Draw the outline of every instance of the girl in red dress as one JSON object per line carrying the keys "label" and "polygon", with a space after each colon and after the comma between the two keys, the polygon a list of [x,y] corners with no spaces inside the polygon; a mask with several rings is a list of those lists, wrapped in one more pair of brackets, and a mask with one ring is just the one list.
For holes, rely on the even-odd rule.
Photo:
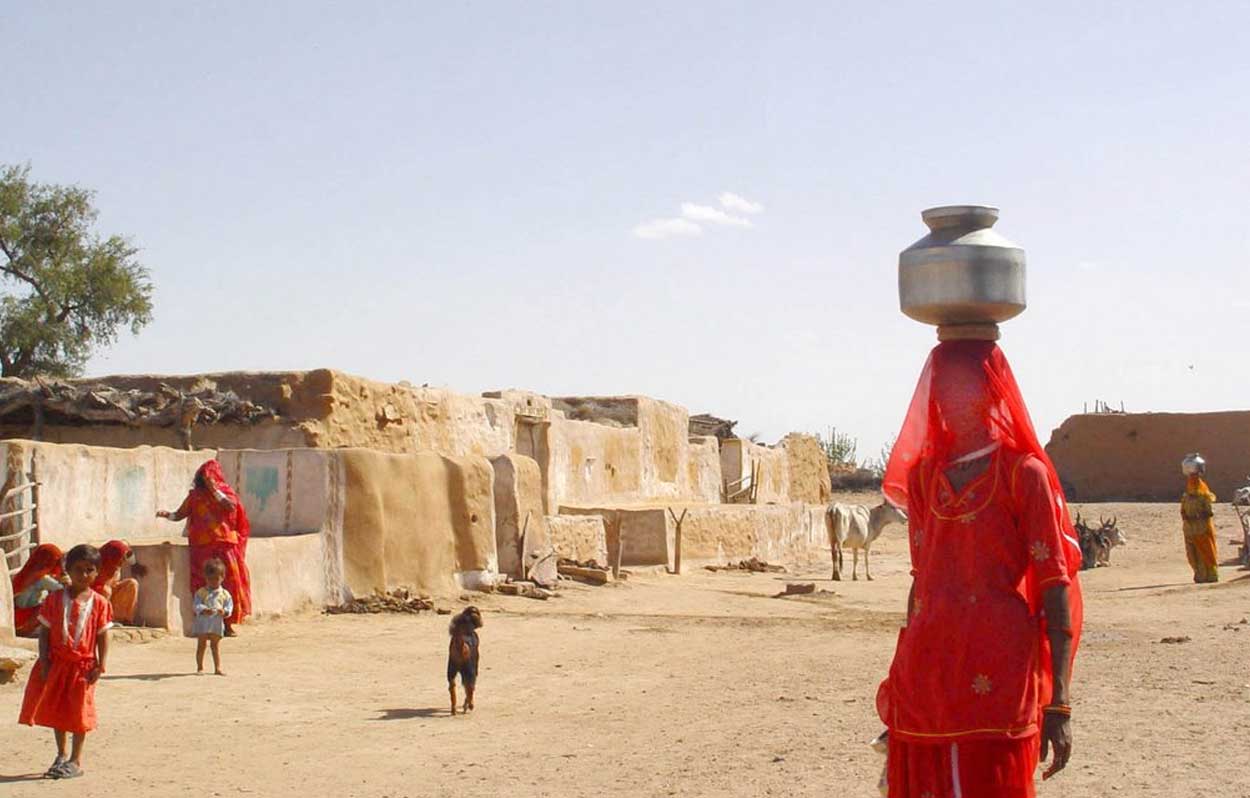
{"label": "girl in red dress", "polygon": [[220,465],[216,460],[209,460],[196,472],[192,489],[176,512],[157,512],[158,517],[176,521],[186,519],[191,558],[190,567],[190,586],[193,594],[205,585],[204,566],[212,559],[219,559],[225,568],[224,586],[233,598],[233,610],[225,620],[225,637],[235,636],[233,626],[251,614],[250,576],[246,563],[246,548],[250,533],[250,522],[240,497],[227,483]]}
{"label": "girl in red dress", "polygon": [[913,583],[906,617],[889,675],[878,692],[879,715],[889,728],[888,784],[892,798],[1033,798],[1036,764],[1054,750],[1054,759],[1044,779],[1063,769],[1071,752],[1069,676],[1081,624],[1081,598],[1076,573],[1082,560],[1057,475],[1038,441],[1012,373],[998,346],[987,341],[948,341],[935,348],[925,368],[889,463],[883,487],[888,499],[908,510]]}
{"label": "girl in red dress", "polygon": [[[83,544],[70,549],[65,559],[65,568],[70,580],[69,586],[48,596],[39,612],[39,656],[28,681],[19,717],[21,724],[46,726],[54,730],[58,755],[44,776],[51,778],[73,778],[83,775],[81,757],[86,734],[96,728],[97,717],[94,699],[95,685],[104,671],[108,652],[108,630],[113,622],[110,602],[91,588],[100,566],[101,556],[97,548]],[[72,734],[72,748],[67,755],[66,738]]]}

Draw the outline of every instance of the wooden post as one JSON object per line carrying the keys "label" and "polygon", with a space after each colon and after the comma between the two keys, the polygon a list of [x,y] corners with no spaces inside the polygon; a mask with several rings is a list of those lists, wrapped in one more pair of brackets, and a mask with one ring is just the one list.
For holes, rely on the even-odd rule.
{"label": "wooden post", "polygon": [[680,518],[676,515],[670,506],[668,511],[675,524],[675,550],[674,573],[680,575],[682,571],[682,525],[688,512],[688,508],[684,508]]}
{"label": "wooden post", "polygon": [[623,530],[621,527],[619,516],[617,522],[617,526],[618,538],[615,556],[612,568],[613,576],[614,580],[619,580],[623,554]]}
{"label": "wooden post", "polygon": [[36,453],[32,451],[31,456],[31,466],[28,478],[32,482],[30,501],[32,506],[31,513],[31,522],[32,528],[27,542],[37,544],[41,542],[40,509],[40,492],[36,464]]}
{"label": "wooden post", "polygon": [[528,524],[532,511],[527,511],[519,537],[518,544],[518,553],[519,571],[518,578],[523,579],[528,579],[528,566],[525,543],[527,534]]}

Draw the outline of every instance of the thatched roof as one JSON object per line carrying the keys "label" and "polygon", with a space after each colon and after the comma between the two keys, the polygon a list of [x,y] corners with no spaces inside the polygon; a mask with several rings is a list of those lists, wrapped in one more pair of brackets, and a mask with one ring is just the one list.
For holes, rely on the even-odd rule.
{"label": "thatched roof", "polygon": [[275,411],[240,397],[232,391],[219,391],[215,382],[205,379],[182,391],[162,382],[152,390],[134,388],[123,390],[106,384],[83,381],[68,382],[38,379],[31,381],[9,378],[0,380],[0,425],[41,424],[74,425],[115,424],[134,426],[148,425],[188,430],[196,424],[234,423],[249,424],[277,416]]}
{"label": "thatched roof", "polygon": [[689,434],[697,436],[714,436],[722,440],[736,437],[733,430],[738,422],[722,419],[706,413],[689,417]]}

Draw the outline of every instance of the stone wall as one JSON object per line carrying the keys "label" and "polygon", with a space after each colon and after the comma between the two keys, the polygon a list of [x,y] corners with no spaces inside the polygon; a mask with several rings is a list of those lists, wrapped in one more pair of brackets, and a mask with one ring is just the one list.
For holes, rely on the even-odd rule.
{"label": "stone wall", "polygon": [[621,556],[623,566],[673,566],[675,562],[676,522],[673,515],[680,519],[684,508],[686,515],[682,523],[682,565],[736,560],[754,557],[773,562],[810,563],[827,558],[828,538],[824,523],[825,506],[793,503],[782,505],[700,505],[673,508],[672,514],[667,507],[617,508],[564,507],[561,514],[593,516],[603,519],[608,555],[613,559],[622,535]]}
{"label": "stone wall", "polygon": [[[551,512],[562,503],[591,502],[637,503],[652,500],[719,502],[721,482],[720,463],[710,439],[688,437],[688,413],[683,407],[645,397],[566,397],[553,399],[521,390],[496,391],[477,397],[437,388],[375,382],[329,369],[304,372],[234,373],[182,376],[116,376],[93,380],[123,390],[157,391],[163,384],[186,392],[208,383],[272,410],[277,417],[255,424],[196,425],[191,444],[210,451],[363,448],[392,453],[432,452],[450,457],[523,454],[538,462],[543,481],[545,511]],[[51,421],[43,430],[44,441],[126,448],[148,445],[175,448],[181,446],[176,429],[112,424],[64,426]],[[0,438],[26,436],[29,428],[0,427]]]}
{"label": "stone wall", "polygon": [[544,513],[541,474],[538,464],[531,458],[519,455],[501,455],[490,460],[494,469],[495,537],[499,573],[518,579],[527,578],[526,567],[533,562],[534,557],[547,550],[549,545],[546,517]]}
{"label": "stone wall", "polygon": [[722,479],[719,440],[711,436],[693,436],[688,439],[687,481],[690,501],[712,504],[720,503],[722,492]]}
{"label": "stone wall", "polygon": [[811,504],[827,505],[831,501],[832,493],[828,462],[825,452],[817,438],[811,435],[799,433],[791,433],[782,440],[780,445],[786,454],[788,473],[788,497],[790,501]]}
{"label": "stone wall", "polygon": [[344,584],[356,595],[403,585],[427,593],[444,595],[489,584],[497,573],[493,485],[493,469],[489,461],[480,457],[450,458],[431,453],[394,455],[359,449],[336,451],[344,467],[343,499],[344,503],[343,539],[341,544]]}
{"label": "stone wall", "polygon": [[[281,537],[254,539],[249,543],[247,559],[252,578],[253,616],[262,617],[320,608],[327,603],[323,566],[323,539],[317,533]],[[137,625],[166,629],[179,634],[190,634],[193,621],[189,546],[181,538],[163,541],[150,540],[131,544],[137,560],[148,570],[141,582],[135,620]]]}
{"label": "stone wall", "polygon": [[546,522],[551,543],[560,557],[582,562],[593,561],[604,567],[610,564],[604,520],[600,515],[555,515],[547,517]]}
{"label": "stone wall", "polygon": [[1185,486],[1179,465],[1186,454],[1198,450],[1207,461],[1207,481],[1218,496],[1227,501],[1237,487],[1244,485],[1250,470],[1250,411],[1208,413],[1084,414],[1071,417],[1053,432],[1046,449],[1058,469],[1070,501],[1177,501]]}
{"label": "stone wall", "polygon": [[[183,376],[116,376],[87,381],[106,384],[122,390],[156,391],[163,384],[188,392],[206,381],[278,413],[278,418],[253,425],[196,425],[191,440],[197,448],[261,449],[362,447],[397,453],[432,451],[453,456],[472,454],[490,456],[512,450],[514,425],[510,405],[500,400],[468,396],[443,389],[378,382],[327,369],[304,372],[227,373]],[[117,425],[59,426],[51,422],[42,435],[46,442],[73,443],[115,447],[180,446],[177,432],[171,428]],[[29,428],[0,428],[0,437],[28,436]]]}
{"label": "stone wall", "polygon": [[[42,485],[39,496],[40,540],[67,548],[81,542],[100,544],[115,537],[128,541],[151,571],[140,584],[142,622],[177,629],[188,616],[188,555],[181,524],[155,519],[157,509],[175,509],[186,495],[196,468],[215,453],[243,501],[253,524],[248,553],[257,613],[276,613],[341,601],[351,595],[402,586],[440,596],[493,583],[498,573],[494,488],[495,470],[484,456],[445,457],[431,452],[397,455],[362,449],[194,452],[157,448],[117,449],[5,440],[4,474],[28,472],[32,464]],[[537,464],[525,457],[506,457],[520,475],[517,506],[531,515],[536,546],[546,544]]]}
{"label": "stone wall", "polygon": [[189,452],[153,447],[123,449],[11,440],[1,441],[5,484],[16,471],[35,472],[41,485],[39,494],[40,542],[54,543],[63,549],[85,542],[100,544],[115,537],[131,541],[160,540],[179,535],[179,526],[155,517],[158,510],[176,510],[188,492],[196,468],[216,454],[212,451]]}
{"label": "stone wall", "polygon": [[15,634],[14,607],[14,598],[12,594],[12,583],[6,574],[0,574],[0,645],[12,640]]}
{"label": "stone wall", "polygon": [[567,397],[552,399],[547,448],[550,452],[548,509],[568,504],[639,504],[658,500],[720,502],[720,458],[715,453],[715,439],[689,437],[688,415],[684,408],[645,397]]}
{"label": "stone wall", "polygon": [[728,485],[746,478],[745,487],[751,479],[758,479],[758,487],[755,494],[757,504],[780,504],[790,502],[790,461],[784,449],[762,445],[743,439],[728,439],[721,442],[720,461],[724,480]]}

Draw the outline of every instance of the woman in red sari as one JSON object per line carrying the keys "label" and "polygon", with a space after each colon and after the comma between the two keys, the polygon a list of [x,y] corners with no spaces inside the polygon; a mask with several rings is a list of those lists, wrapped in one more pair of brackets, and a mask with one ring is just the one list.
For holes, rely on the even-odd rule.
{"label": "woman in red sari", "polygon": [[62,574],[62,551],[54,544],[40,544],[32,552],[26,563],[11,579],[14,607],[15,632],[20,636],[34,637],[39,631],[38,613],[40,605],[49,593],[61,589],[59,578]]}
{"label": "woman in red sari", "polygon": [[880,716],[889,728],[888,775],[890,797],[902,798],[1033,798],[1036,765],[1053,749],[1054,759],[1044,779],[1065,768],[1071,751],[1069,676],[1081,624],[1081,599],[1076,575],[1081,557],[1056,472],[1037,439],[1011,370],[996,344],[984,341],[949,341],[935,347],[924,370],[887,469],[884,490],[890,501],[907,508],[913,580],[906,624],[900,635],[893,663],[877,697]]}
{"label": "woman in red sari", "polygon": [[193,487],[176,512],[158,512],[158,517],[176,521],[186,519],[187,534],[191,548],[190,583],[192,593],[205,586],[204,565],[210,559],[219,559],[225,567],[224,586],[234,599],[233,613],[225,621],[226,636],[234,636],[233,625],[242,622],[251,612],[250,576],[246,563],[246,547],[250,532],[250,524],[244,507],[236,492],[227,484],[220,465],[216,460],[209,460],[196,472]]}
{"label": "woman in red sari", "polygon": [[111,540],[100,548],[101,562],[99,573],[92,586],[94,590],[110,600],[115,623],[128,624],[133,623],[139,592],[139,584],[136,578],[118,579],[122,565],[130,565],[133,573],[141,577],[147,570],[135,561],[134,552],[128,544],[120,540]]}

